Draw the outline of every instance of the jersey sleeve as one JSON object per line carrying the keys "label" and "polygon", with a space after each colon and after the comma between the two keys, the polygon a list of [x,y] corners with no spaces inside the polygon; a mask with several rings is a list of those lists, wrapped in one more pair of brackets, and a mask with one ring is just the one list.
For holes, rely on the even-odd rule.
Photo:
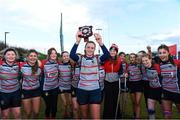
{"label": "jersey sleeve", "polygon": [[70,58],[76,62],[80,59],[79,58],[77,54],[76,53],[78,46],[78,44],[74,44],[70,52]]}
{"label": "jersey sleeve", "polygon": [[0,58],[0,64],[1,66],[3,62]]}
{"label": "jersey sleeve", "polygon": [[180,60],[174,60],[175,65],[179,68],[180,68]]}
{"label": "jersey sleeve", "polygon": [[39,61],[39,66],[43,71],[44,67],[45,63],[46,65],[47,60],[43,60]]}
{"label": "jersey sleeve", "polygon": [[100,56],[100,62],[104,62],[106,60],[110,57],[110,53],[109,52],[105,46],[104,44],[102,47],[101,45],[102,52],[103,50],[103,54],[104,55]]}
{"label": "jersey sleeve", "polygon": [[26,62],[19,62],[19,63],[20,71],[21,69],[25,63]]}
{"label": "jersey sleeve", "polygon": [[124,60],[125,66],[126,64],[125,71],[123,72],[127,73],[128,63],[125,61]]}
{"label": "jersey sleeve", "polygon": [[160,70],[160,65],[158,64],[153,64],[153,67],[157,72],[159,75],[161,71]]}
{"label": "jersey sleeve", "polygon": [[118,73],[120,75],[124,74],[123,73],[123,66],[121,62],[120,63],[120,67]]}

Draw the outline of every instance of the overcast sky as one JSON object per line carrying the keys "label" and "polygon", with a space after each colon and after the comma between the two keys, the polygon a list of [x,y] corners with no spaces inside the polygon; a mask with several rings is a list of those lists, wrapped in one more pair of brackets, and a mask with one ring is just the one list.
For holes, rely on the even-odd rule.
{"label": "overcast sky", "polygon": [[[179,49],[180,51],[180,0],[0,0],[0,41],[4,41],[4,32],[10,32],[7,36],[7,43],[14,46],[22,47],[29,48],[27,49],[33,48],[45,53],[50,47],[54,47],[60,52],[59,32],[60,26],[60,13],[63,13],[63,24],[64,46],[65,50],[70,51],[75,41],[75,35],[77,30],[79,26],[89,25],[93,25],[93,32],[99,32],[103,36],[103,40],[108,49],[113,42],[119,46],[119,51],[125,51],[126,53],[135,52],[145,49],[147,45],[151,45],[153,50],[155,51],[159,45],[163,43],[169,45],[178,44]],[[84,42],[82,41],[78,50],[79,52],[83,52],[84,46]],[[97,31],[96,28],[101,28],[103,31]],[[89,40],[95,40],[92,36]]]}

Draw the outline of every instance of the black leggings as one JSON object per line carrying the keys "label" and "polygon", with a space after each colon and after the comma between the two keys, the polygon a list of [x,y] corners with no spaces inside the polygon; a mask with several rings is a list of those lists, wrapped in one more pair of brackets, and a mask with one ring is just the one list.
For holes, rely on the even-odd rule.
{"label": "black leggings", "polygon": [[[115,116],[117,103],[119,88],[119,81],[110,83],[110,82],[105,81],[104,96],[105,94],[104,99],[104,105],[103,118],[106,119],[115,119]],[[117,119],[121,118],[120,107],[119,108],[118,106]]]}
{"label": "black leggings", "polygon": [[145,102],[147,110],[148,108],[147,101],[149,94],[149,81],[145,80],[141,80],[143,81],[143,85],[144,89],[143,88]]}
{"label": "black leggings", "polygon": [[50,94],[44,93],[43,98],[45,102],[46,107],[45,112],[45,117],[48,118],[55,118],[56,116],[57,108],[58,94]]}

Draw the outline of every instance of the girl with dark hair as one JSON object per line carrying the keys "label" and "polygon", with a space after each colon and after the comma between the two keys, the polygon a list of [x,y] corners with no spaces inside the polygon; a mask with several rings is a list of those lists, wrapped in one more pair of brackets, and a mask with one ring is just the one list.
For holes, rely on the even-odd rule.
{"label": "girl with dark hair", "polygon": [[40,77],[41,73],[40,62],[38,62],[38,54],[36,50],[32,49],[28,51],[27,57],[27,61],[22,63],[21,63],[20,67],[21,66],[22,84],[22,101],[25,113],[25,118],[38,118],[40,107],[40,98],[41,94],[40,87]]}
{"label": "girl with dark hair", "polygon": [[92,41],[90,41],[86,42],[85,47],[85,51],[84,49],[85,55],[79,56],[76,53],[78,46],[81,40],[82,39],[78,36],[82,35],[82,32],[78,31],[76,35],[76,42],[71,50],[70,55],[70,56],[74,61],[79,63],[80,65],[80,79],[78,83],[77,94],[77,100],[80,105],[81,115],[81,116],[83,119],[87,119],[88,117],[88,111],[90,107],[90,115],[89,117],[93,119],[100,119],[100,104],[102,100],[101,91],[99,83],[99,62],[103,62],[109,57],[109,53],[107,49],[103,43],[102,44],[102,39],[100,35],[96,33],[94,35],[97,42],[101,47],[104,54],[100,57],[95,55],[94,54],[96,47],[95,43]]}
{"label": "girl with dark hair", "polygon": [[140,110],[141,110],[140,106],[143,89],[142,82],[142,76],[140,68],[140,66],[137,62],[137,55],[135,53],[131,53],[129,58],[130,62],[127,69],[129,80],[128,78],[129,82],[128,80],[128,86],[131,97],[133,107],[134,117],[137,119],[141,118],[140,117]]}
{"label": "girl with dark hair", "polygon": [[60,96],[62,100],[63,104],[64,111],[63,116],[64,118],[68,118],[71,117],[72,112],[71,111],[71,104],[72,106],[71,101],[71,83],[73,75],[72,70],[72,65],[70,61],[69,53],[67,51],[63,51],[61,54],[62,60],[62,62],[60,63],[58,68],[59,72],[59,84]]}
{"label": "girl with dark hair", "polygon": [[108,119],[117,119],[114,117],[120,118],[120,110],[118,106],[118,114],[116,117],[116,110],[118,97],[119,87],[119,73],[122,73],[123,71],[122,67],[121,66],[121,60],[118,56],[118,46],[116,44],[112,44],[112,45],[109,50],[110,54],[111,57],[107,60],[105,61],[104,66],[106,74],[105,75],[105,83],[104,94],[105,96],[104,101],[104,105],[103,118]]}
{"label": "girl with dark hair", "polygon": [[18,56],[16,50],[12,48],[9,48],[5,50],[3,57],[3,62],[1,59],[0,61],[0,101],[1,99],[0,105],[1,107],[2,119],[7,119],[9,118],[9,114],[12,113],[14,119],[20,119],[21,115],[20,111],[21,101],[20,89],[19,74],[19,64],[20,63],[16,62]]}
{"label": "girl with dark hair", "polygon": [[160,67],[159,65],[152,62],[152,59],[149,54],[144,54],[142,57],[142,62],[145,68],[145,71],[147,75],[147,79],[149,82],[148,93],[146,97],[147,99],[147,109],[149,117],[149,119],[155,119],[155,106],[157,100],[160,104],[161,102],[161,91],[162,93],[161,84],[161,79],[162,77],[160,75]]}
{"label": "girl with dark hair", "polygon": [[45,117],[48,119],[55,119],[57,110],[58,92],[59,83],[58,76],[58,59],[57,52],[55,48],[50,48],[47,53],[47,59],[42,61],[42,69],[43,71],[41,83],[42,91],[43,94],[42,95],[45,102],[46,107],[45,110]]}
{"label": "girl with dark hair", "polygon": [[177,70],[179,67],[180,69],[180,60],[171,59],[173,58],[170,55],[168,46],[164,45],[160,45],[158,48],[158,52],[160,60],[159,63],[161,72],[162,80],[162,104],[164,113],[164,117],[167,118],[171,118],[172,116],[172,103],[175,103],[176,107],[178,111],[179,113],[180,111],[180,85],[179,87],[180,80],[178,78],[178,74],[180,74]]}

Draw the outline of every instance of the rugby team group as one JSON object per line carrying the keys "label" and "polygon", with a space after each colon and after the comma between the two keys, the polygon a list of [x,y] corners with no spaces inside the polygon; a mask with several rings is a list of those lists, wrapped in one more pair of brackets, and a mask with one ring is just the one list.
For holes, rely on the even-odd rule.
{"label": "rugby team group", "polygon": [[[119,104],[117,107],[119,92],[119,88],[127,87],[128,89],[124,92],[129,92],[132,103],[132,106],[128,105],[133,110],[132,118],[138,119],[141,118],[141,101],[143,94],[145,99],[146,107],[148,115],[147,118],[151,119],[155,119],[156,103],[160,103],[164,118],[173,118],[172,113],[172,105],[175,104],[178,112],[180,112],[180,78],[180,60],[175,59],[170,55],[168,46],[164,44],[160,45],[157,49],[157,56],[152,55],[150,46],[147,47],[147,50],[142,50],[137,53],[132,53],[128,54],[128,62],[127,59],[126,54],[118,49],[118,45],[114,44],[108,50],[102,41],[102,37],[97,33],[94,34],[95,41],[98,43],[103,53],[102,55],[95,55],[96,45],[94,41],[87,41],[83,50],[84,54],[77,53],[78,46],[81,41],[82,32],[78,31],[76,35],[76,40],[70,52],[64,51],[61,54],[61,59],[58,58],[58,54],[55,48],[50,48],[47,52],[47,59],[43,60],[38,60],[38,52],[33,49],[29,50],[26,57],[26,60],[22,62],[18,61],[18,52],[13,48],[8,48],[4,51],[2,59],[0,61],[0,95],[1,117],[3,119],[8,119],[11,113],[13,118],[17,119],[22,118],[39,118],[40,107],[41,103],[41,97],[43,98],[45,105],[44,114],[44,118],[49,119],[55,119],[57,112],[57,103],[63,108],[62,113],[62,118],[80,119],[118,119],[122,118],[121,110]],[[58,96],[61,100],[62,104],[58,102]],[[23,111],[21,115],[21,108],[23,108]]]}

